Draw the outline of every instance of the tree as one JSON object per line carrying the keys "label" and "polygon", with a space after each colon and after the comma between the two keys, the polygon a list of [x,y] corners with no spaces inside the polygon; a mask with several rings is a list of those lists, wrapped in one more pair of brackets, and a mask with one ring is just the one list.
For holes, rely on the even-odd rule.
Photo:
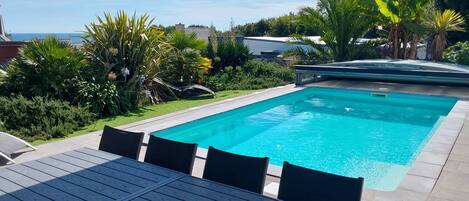
{"label": "tree", "polygon": [[205,41],[198,39],[196,34],[194,33],[187,33],[179,31],[173,31],[175,32],[170,33],[168,37],[168,42],[174,47],[180,50],[182,50],[186,48],[190,48],[201,51],[206,47]]}
{"label": "tree", "polygon": [[288,15],[272,18],[262,19],[257,22],[252,23],[248,23],[244,25],[237,26],[235,29],[237,33],[246,36],[270,36],[285,37],[295,35],[305,35],[312,36],[317,34],[314,30],[307,26],[299,19],[299,15],[295,13],[289,13]]}
{"label": "tree", "polygon": [[81,70],[87,65],[84,54],[68,43],[60,41],[57,38],[49,37],[42,41],[38,40],[34,40],[30,43],[26,43],[21,49],[17,57],[15,58],[7,69],[7,75],[4,79],[5,92],[9,94],[13,93],[20,94],[29,98],[36,96],[40,96],[54,98],[71,102],[75,102],[75,96],[78,90],[76,84],[79,79]]}
{"label": "tree", "polygon": [[454,44],[460,41],[469,41],[469,22],[469,9],[469,1],[467,0],[436,0],[436,7],[441,10],[450,9],[454,10],[464,16],[466,22],[465,27],[466,32],[449,32],[448,35],[448,40],[449,44]]}
{"label": "tree", "polygon": [[408,59],[406,58],[414,59],[416,58],[417,50],[417,45],[420,41],[420,38],[425,34],[426,30],[422,23],[429,4],[431,0],[408,0],[404,1],[396,0],[375,0],[375,2],[378,7],[380,12],[384,18],[388,20],[385,24],[389,27],[389,37],[390,47],[392,54],[392,58],[397,59]]}
{"label": "tree", "polygon": [[251,56],[249,48],[242,43],[238,42],[233,38],[224,38],[223,40],[219,41],[217,45],[216,56],[214,59],[214,71],[217,72],[221,70],[227,66],[233,66],[231,67],[241,66],[248,61]]}
{"label": "tree", "polygon": [[195,33],[187,34],[183,32],[176,31],[168,35],[168,42],[176,48],[172,51],[164,61],[160,68],[161,70],[161,76],[168,82],[178,85],[182,85],[194,83],[202,83],[204,76],[211,68],[211,60],[202,56],[201,51],[205,51],[206,46],[204,41],[197,38]]}
{"label": "tree", "polygon": [[335,61],[342,61],[349,60],[355,52],[356,48],[357,39],[364,36],[374,25],[374,18],[370,14],[369,5],[359,0],[320,0],[316,9],[309,7],[301,9],[300,14],[301,20],[308,26],[313,28],[316,32],[320,33],[321,40],[325,42],[325,45],[331,52]]}
{"label": "tree", "polygon": [[432,47],[432,60],[437,61],[441,60],[443,55],[443,51],[444,51],[447,45],[447,33],[451,31],[455,31],[464,32],[464,27],[462,26],[464,23],[464,19],[462,15],[453,10],[447,10],[443,11],[436,11],[430,22],[433,34]]}
{"label": "tree", "polygon": [[266,35],[269,28],[269,24],[265,21],[267,20],[262,19],[256,23],[255,24],[255,32],[258,33],[259,36],[263,36]]}

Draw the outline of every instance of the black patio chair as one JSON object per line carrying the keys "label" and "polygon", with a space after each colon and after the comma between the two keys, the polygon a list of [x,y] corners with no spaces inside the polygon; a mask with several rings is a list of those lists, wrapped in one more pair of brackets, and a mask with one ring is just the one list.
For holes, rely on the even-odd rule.
{"label": "black patio chair", "polygon": [[145,157],[144,161],[148,163],[154,164],[188,174],[191,174],[197,148],[197,144],[192,144],[179,142],[165,139],[151,135],[149,140]]}
{"label": "black patio chair", "polygon": [[290,164],[284,161],[280,183],[278,199],[286,201],[302,201],[306,200],[331,201],[360,201],[363,187],[364,179],[360,177],[358,178],[351,178],[327,173],[313,170]]}
{"label": "black patio chair", "polygon": [[99,147],[99,151],[100,150],[115,154],[134,159],[138,159],[143,139],[145,133],[141,132],[131,132],[118,129],[107,126],[104,127]]}
{"label": "black patio chair", "polygon": [[219,150],[209,146],[203,177],[203,178],[217,182],[222,183],[243,189],[262,194],[268,166],[268,158],[266,157],[262,158],[239,155]]}

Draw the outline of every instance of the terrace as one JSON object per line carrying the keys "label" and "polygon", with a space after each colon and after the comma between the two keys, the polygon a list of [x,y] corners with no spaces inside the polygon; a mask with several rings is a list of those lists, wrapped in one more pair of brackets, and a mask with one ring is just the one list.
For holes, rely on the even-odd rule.
{"label": "terrace", "polygon": [[[361,201],[437,201],[467,201],[469,196],[469,84],[468,35],[456,33],[468,31],[468,6],[456,0],[414,1],[377,0],[371,2],[356,0],[317,0],[317,5],[303,6],[297,12],[240,25],[230,22],[230,30],[222,31],[207,24],[191,12],[217,6],[221,13],[212,8],[202,14],[203,19],[221,19],[227,14],[253,18],[292,6],[295,2],[258,2],[192,1],[179,4],[170,1],[162,3],[105,2],[83,1],[83,5],[94,9],[83,9],[76,15],[76,5],[67,1],[44,7],[41,3],[20,5],[8,0],[1,4],[0,41],[0,200],[110,200],[205,200]],[[19,19],[12,25],[29,29],[31,33],[5,33],[1,16]],[[202,24],[165,26],[163,16]],[[80,34],[66,33],[38,33],[32,24],[44,30],[84,31]],[[104,14],[84,24],[79,17],[96,15],[96,9],[103,10]],[[132,16],[125,12],[131,8],[135,11]],[[23,13],[36,13],[37,19]],[[107,13],[115,8],[121,10],[116,13]]]}
{"label": "terrace", "polygon": [[[469,183],[469,160],[469,148],[467,140],[469,136],[469,119],[466,115],[469,110],[469,89],[462,87],[376,82],[371,82],[347,80],[329,80],[306,85],[302,87],[297,87],[290,85],[264,90],[247,95],[199,107],[192,108],[182,111],[122,126],[120,128],[131,131],[138,131],[149,133],[175,126],[258,102],[298,91],[310,87],[319,87],[381,91],[385,89],[389,91],[416,94],[436,96],[450,96],[459,98],[457,103],[430,139],[397,189],[393,191],[381,191],[369,189],[364,190],[362,200],[370,201],[375,200],[463,200],[469,197],[468,187]],[[20,163],[84,147],[96,149],[100,138],[100,131],[89,134],[39,146],[37,151],[21,154],[15,160]],[[270,165],[268,171],[268,175],[263,194],[275,197],[280,175],[280,166]],[[194,165],[193,176],[202,177],[206,149],[199,148],[197,152],[197,158]],[[145,147],[140,151],[145,154]],[[142,153],[140,160],[144,157]]]}

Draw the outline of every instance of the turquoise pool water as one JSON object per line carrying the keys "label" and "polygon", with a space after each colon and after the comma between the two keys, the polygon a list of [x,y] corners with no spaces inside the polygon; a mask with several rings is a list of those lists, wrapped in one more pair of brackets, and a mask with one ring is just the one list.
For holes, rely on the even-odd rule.
{"label": "turquoise pool water", "polygon": [[360,176],[365,178],[365,186],[373,189],[389,191],[396,188],[431,135],[434,128],[442,118],[447,115],[457,100],[456,98],[422,96],[394,93],[388,93],[386,97],[372,96],[373,92],[367,91],[346,90],[317,88],[308,88],[300,91],[181,125],[153,133],[155,135],[174,140],[185,142],[196,142],[201,147],[213,146],[226,151],[253,156],[266,156],[270,158],[270,163],[276,165],[282,165],[283,161],[326,172],[347,176],[356,177]]}

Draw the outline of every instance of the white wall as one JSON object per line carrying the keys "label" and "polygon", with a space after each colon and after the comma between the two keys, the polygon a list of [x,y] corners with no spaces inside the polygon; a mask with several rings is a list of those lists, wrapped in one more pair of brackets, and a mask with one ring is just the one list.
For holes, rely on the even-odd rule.
{"label": "white wall", "polygon": [[285,51],[288,50],[299,47],[306,49],[310,49],[312,47],[305,45],[297,44],[293,44],[281,42],[265,41],[261,40],[249,39],[245,38],[244,40],[244,44],[249,48],[253,55],[257,55],[255,56],[261,55],[261,52],[276,52],[274,51],[280,52],[280,53]]}

